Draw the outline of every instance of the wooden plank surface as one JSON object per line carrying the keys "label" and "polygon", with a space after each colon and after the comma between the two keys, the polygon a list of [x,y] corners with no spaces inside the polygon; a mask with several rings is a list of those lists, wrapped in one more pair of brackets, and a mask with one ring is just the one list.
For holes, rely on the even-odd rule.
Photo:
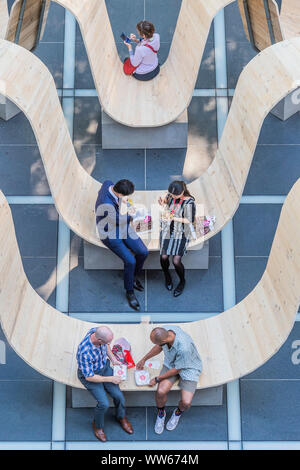
{"label": "wooden plank surface", "polygon": [[[244,0],[238,0],[239,7],[245,32],[249,42],[251,37],[253,38],[254,46],[261,51],[272,44],[272,38],[277,42],[283,41],[283,36],[280,23],[279,12],[278,6],[275,0],[267,0],[267,8],[269,9],[271,30],[274,37],[271,36],[267,18],[268,18],[264,0],[248,0],[245,4]],[[246,8],[247,9],[249,21],[251,26],[251,34],[249,31],[249,26],[247,20]]]}
{"label": "wooden plank surface", "polygon": [[[290,192],[283,208],[265,272],[255,289],[241,302],[234,307],[217,316],[196,322],[178,324],[182,329],[191,335],[201,356],[203,363],[203,372],[199,378],[198,388],[207,388],[224,384],[248,374],[262,365],[275,354],[286,340],[293,326],[300,301],[300,178]],[[83,388],[76,375],[77,370],[76,353],[78,345],[90,328],[98,325],[70,318],[59,312],[42,300],[30,285],[24,272],[17,242],[10,208],[2,192],[0,192],[0,319],[1,327],[9,343],[20,357],[40,373],[54,380],[75,387]],[[138,362],[152,346],[149,336],[154,325],[143,324],[108,324],[114,334],[114,339],[124,336],[131,342],[133,359]],[[149,387],[136,387],[134,379],[134,369],[129,369],[128,380],[120,385],[123,390],[134,390],[147,391]],[[159,370],[151,370],[151,377],[158,375]],[[157,357],[163,364],[163,354]]]}
{"label": "wooden plank surface", "polygon": [[280,17],[281,23],[284,33],[285,38],[288,39],[300,35],[300,4],[299,0],[282,0],[282,4]]}
{"label": "wooden plank surface", "polygon": [[[128,126],[137,127],[152,127],[165,125],[177,119],[188,106],[192,97],[211,24],[216,14],[223,8],[233,2],[233,0],[211,0],[207,2],[196,0],[182,0],[180,11],[168,58],[161,68],[161,74],[149,82],[140,82],[123,74],[109,18],[104,0],[54,0],[73,13],[80,27],[100,102],[105,112],[116,121]],[[271,44],[262,0],[248,0],[251,16],[255,22],[255,42],[260,51]],[[21,45],[29,49],[33,46],[37,23],[37,13],[40,0],[27,0],[26,18],[21,36]],[[296,0],[283,0],[282,21],[287,38],[299,34],[299,14],[300,2]],[[278,8],[275,0],[268,0],[276,42],[282,39],[282,31],[278,17]],[[11,15],[7,40],[14,41],[21,0],[16,0]],[[193,37],[193,44],[197,42],[197,47],[190,48],[190,37]],[[242,17],[247,36],[247,26],[242,12]],[[240,7],[243,0],[239,0]]]}
{"label": "wooden plank surface", "polygon": [[[42,5],[42,0],[26,0],[26,7],[24,13],[24,17],[19,40],[18,44],[26,49],[31,50],[34,48],[38,31]],[[19,19],[23,0],[16,0],[13,5],[10,14],[7,32],[6,39],[15,43]],[[50,6],[50,0],[47,0],[45,10],[40,39],[42,39],[44,32]]]}
{"label": "wooden plank surface", "polygon": [[[190,248],[196,247],[219,232],[233,216],[238,207],[255,150],[261,127],[267,113],[286,95],[296,89],[300,74],[300,65],[295,46],[299,43],[296,41],[279,43],[254,58],[244,69],[239,79],[228,117],[216,155],[211,164],[203,174],[188,185],[190,191],[194,196],[199,207],[205,215],[216,216],[215,230],[204,237],[191,242]],[[55,204],[58,211],[69,227],[77,234],[88,242],[98,246],[103,246],[96,234],[94,206],[101,184],[88,174],[81,165],[76,155],[52,77],[45,65],[34,55],[22,48],[3,40],[0,45],[0,79],[5,86],[3,93],[25,113],[33,128]],[[152,233],[144,235],[144,240],[150,250],[159,250],[159,214],[157,210],[157,201],[159,196],[165,193],[165,188],[160,191],[135,191],[133,198],[135,204],[140,204],[151,210],[155,229]],[[190,152],[197,153],[197,146],[193,145],[187,149],[187,160]],[[78,190],[73,191],[74,185]]]}
{"label": "wooden plank surface", "polygon": [[[281,12],[279,13],[278,3],[274,0],[267,0],[274,37],[275,42],[279,42],[285,39],[294,38],[292,37],[300,36],[300,4],[299,0],[282,0]],[[261,51],[271,45],[270,35],[267,20],[264,3],[264,0],[247,0],[248,9],[249,13],[252,33],[255,47]],[[238,0],[239,7],[246,36],[250,42],[250,35],[246,17],[244,0]]]}
{"label": "wooden plank surface", "polygon": [[[213,318],[181,325],[193,338],[203,359],[204,369],[198,384],[201,389],[229,382],[253,371],[276,353],[291,331],[300,300],[300,183],[299,179],[285,201],[265,273],[257,286],[240,304]],[[300,75],[300,38],[293,38],[264,50],[245,67],[240,77],[216,157],[206,172],[189,186],[198,203],[203,204],[207,213],[217,215],[216,234],[228,222],[237,209],[251,163],[264,118],[277,102],[297,87]],[[89,241],[99,243],[95,238],[95,221],[93,207],[100,184],[83,169],[76,156],[51,74],[38,58],[24,49],[9,42],[0,40],[0,92],[18,105],[28,118],[36,137],[56,208],[73,231]],[[11,212],[2,193],[0,199],[0,314],[1,326],[8,340],[17,353],[35,369],[54,380],[74,386],[80,386],[76,376],[76,348],[91,324],[73,319],[61,314],[41,299],[29,284],[24,272],[15,236]],[[126,336],[131,343],[136,362],[151,346],[149,336],[151,325],[115,325],[110,325],[116,337]],[[161,192],[157,191],[139,191],[135,198],[149,206]],[[125,390],[136,390],[132,370],[128,381],[121,386]]]}
{"label": "wooden plank surface", "polygon": [[8,22],[9,17],[8,10],[7,0],[0,0],[0,39],[4,39],[5,38]]}
{"label": "wooden plank surface", "polygon": [[146,82],[140,82],[123,74],[122,65],[117,50],[109,18],[104,0],[54,0],[71,11],[77,20],[81,31],[101,106],[108,115],[116,121],[128,126],[137,127],[153,127],[165,125],[177,119],[188,106],[191,101],[211,24],[216,14],[234,0],[211,0],[207,2],[196,0],[182,0],[181,7],[168,58],[161,68],[160,74],[153,80]]}

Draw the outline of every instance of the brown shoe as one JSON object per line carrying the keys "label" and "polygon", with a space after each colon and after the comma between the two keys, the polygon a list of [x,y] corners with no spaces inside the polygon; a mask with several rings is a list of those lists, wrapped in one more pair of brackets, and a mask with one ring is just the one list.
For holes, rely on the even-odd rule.
{"label": "brown shoe", "polygon": [[92,428],[93,426],[94,433],[97,439],[102,442],[106,442],[107,440],[105,433],[103,428],[96,428],[95,423],[93,420],[92,424]]}
{"label": "brown shoe", "polygon": [[121,426],[123,430],[129,434],[133,434],[133,429],[131,424],[126,417],[123,418],[119,420]]}

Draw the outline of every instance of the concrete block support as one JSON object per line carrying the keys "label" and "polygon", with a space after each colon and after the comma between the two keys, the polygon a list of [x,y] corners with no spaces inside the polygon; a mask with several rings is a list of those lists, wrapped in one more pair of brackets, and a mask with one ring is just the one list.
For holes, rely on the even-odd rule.
{"label": "concrete block support", "polygon": [[[193,399],[192,406],[219,406],[223,404],[223,386],[201,390],[197,390]],[[127,407],[136,407],[155,406],[155,391],[134,391],[132,392],[124,392]],[[96,401],[88,391],[86,390],[72,388],[72,408],[90,408],[95,407]],[[167,406],[176,406],[180,399],[180,391],[171,391],[168,396]],[[113,406],[113,402],[109,396],[110,406]]]}
{"label": "concrete block support", "polygon": [[[119,270],[123,269],[123,262],[113,253],[110,250],[103,248],[84,242],[84,269],[99,270]],[[209,259],[209,243],[208,241],[203,244],[202,249],[193,249],[187,252],[184,258],[184,264],[186,269],[208,269]],[[161,269],[158,250],[155,252],[150,252],[145,264],[145,269]],[[170,268],[173,268],[172,262]]]}
{"label": "concrete block support", "polygon": [[0,95],[0,118],[6,121],[10,120],[12,118],[21,112],[19,108],[13,103],[5,97],[2,95]]}
{"label": "concrete block support", "polygon": [[288,95],[275,106],[271,112],[273,115],[280,119],[284,121],[288,119],[295,114],[300,111],[300,88],[299,88],[294,91]]}
{"label": "concrete block support", "polygon": [[130,127],[120,124],[109,117],[106,113],[102,111],[102,147],[105,149],[144,149],[167,148],[187,148],[188,124],[187,110],[175,121],[167,125],[159,127],[142,128]]}

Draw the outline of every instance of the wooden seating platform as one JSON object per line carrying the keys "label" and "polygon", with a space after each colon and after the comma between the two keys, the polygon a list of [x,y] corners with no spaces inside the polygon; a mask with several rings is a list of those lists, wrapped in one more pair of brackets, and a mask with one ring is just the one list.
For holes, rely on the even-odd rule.
{"label": "wooden seating platform", "polygon": [[[75,17],[79,25],[88,56],[91,69],[102,108],[112,119],[127,126],[138,127],[151,127],[162,126],[174,121],[185,111],[191,100],[207,39],[212,22],[218,12],[234,0],[211,0],[207,2],[196,0],[182,0],[181,7],[168,58],[161,68],[161,72],[155,79],[148,82],[139,82],[123,74],[122,63],[119,58],[107,10],[105,0],[54,0],[59,4],[69,10]],[[37,22],[36,13],[40,7],[41,0],[27,0],[27,5],[25,9],[26,19],[20,37],[19,44],[30,50],[35,40]],[[18,22],[20,7],[24,0],[16,0],[11,13],[6,39],[14,41]],[[189,48],[191,36],[196,47]],[[27,21],[34,12],[34,22]]]}
{"label": "wooden seating platform", "polygon": [[247,37],[255,49],[261,51],[275,43],[300,35],[300,4],[298,0],[282,0],[282,5],[280,14],[276,0],[238,0],[238,2],[242,18],[244,29]]}
{"label": "wooden seating platform", "polygon": [[[200,377],[198,388],[204,389],[221,385],[239,378],[253,371],[262,365],[276,353],[285,341],[293,327],[300,300],[300,214],[299,210],[300,178],[288,195],[282,210],[266,269],[260,281],[251,293],[241,302],[232,308],[214,317],[194,322],[179,324],[192,337],[203,360],[203,372]],[[2,192],[0,192],[0,317],[1,327],[8,341],[18,355],[32,367],[42,374],[56,381],[78,388],[83,388],[77,377],[76,351],[78,345],[87,332],[94,324],[78,320],[61,313],[42,300],[29,283],[24,271],[16,237],[10,208]],[[124,335],[131,343],[134,360],[138,361],[151,347],[149,335],[153,327],[149,322],[139,324],[110,324],[115,339]],[[135,385],[133,369],[129,369],[128,381],[122,383],[121,389],[131,391],[149,391],[149,387],[141,388]],[[156,375],[157,371],[152,370],[151,375]]]}
{"label": "wooden seating platform", "polygon": [[[256,56],[244,69],[239,79],[228,117],[216,155],[208,169],[198,178],[188,185],[190,192],[196,197],[196,202],[205,215],[216,216],[215,229],[200,239],[191,242],[190,248],[200,245],[220,231],[233,216],[238,207],[255,150],[262,124],[267,114],[280,100],[299,86],[300,68],[300,38],[295,38],[274,45]],[[26,115],[33,129],[44,165],[50,188],[57,210],[70,228],[83,239],[94,245],[103,246],[96,235],[94,206],[101,184],[89,175],[82,167],[76,155],[60,103],[52,76],[44,64],[35,56],[21,47],[7,41],[0,40],[0,93],[16,104]],[[155,213],[158,198],[165,190],[159,191],[137,191],[134,195],[134,202],[153,209],[153,232],[144,238],[149,250],[159,250],[159,216]],[[197,158],[199,147],[188,142],[187,157],[193,161]]]}

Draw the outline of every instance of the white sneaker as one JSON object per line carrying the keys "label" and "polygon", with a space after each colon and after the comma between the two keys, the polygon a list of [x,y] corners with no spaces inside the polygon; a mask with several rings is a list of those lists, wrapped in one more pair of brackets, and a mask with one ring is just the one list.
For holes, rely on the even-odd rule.
{"label": "white sneaker", "polygon": [[181,416],[182,415],[178,415],[178,416],[175,414],[176,410],[174,410],[171,417],[168,422],[166,426],[166,428],[168,431],[172,431],[173,430],[177,427],[179,420]]}
{"label": "white sneaker", "polygon": [[164,430],[164,425],[166,417],[166,412],[164,412],[164,416],[162,418],[157,415],[157,417],[155,425],[155,429],[154,429],[156,434],[162,434],[162,433]]}

